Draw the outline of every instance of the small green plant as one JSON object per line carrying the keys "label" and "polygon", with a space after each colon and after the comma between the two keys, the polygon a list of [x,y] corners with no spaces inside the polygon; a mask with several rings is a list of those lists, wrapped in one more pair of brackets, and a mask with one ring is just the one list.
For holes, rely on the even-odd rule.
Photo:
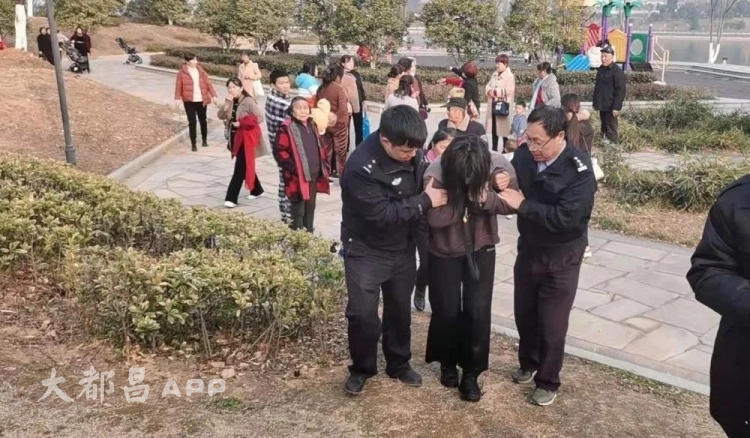
{"label": "small green plant", "polygon": [[242,402],[238,399],[234,397],[223,397],[221,398],[213,399],[209,401],[207,405],[208,409],[213,411],[220,412],[239,412],[242,408]]}

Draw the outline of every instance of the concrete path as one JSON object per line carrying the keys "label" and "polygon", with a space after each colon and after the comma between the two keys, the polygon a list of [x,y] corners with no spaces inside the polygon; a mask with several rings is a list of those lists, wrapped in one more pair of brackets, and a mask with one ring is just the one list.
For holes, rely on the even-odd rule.
{"label": "concrete path", "polygon": [[[568,352],[675,385],[704,393],[708,392],[710,356],[719,320],[719,316],[696,301],[685,279],[692,250],[594,230],[589,237],[594,254],[583,266],[579,288],[570,320]],[[213,208],[222,208],[227,184],[232,173],[233,163],[226,150],[222,129],[210,133],[210,146],[193,153],[186,144],[177,147],[129,179],[126,184],[133,189],[153,191],[159,197],[179,199],[187,205],[203,205]],[[517,231],[515,221],[500,218],[501,242],[497,249],[496,279],[492,311],[496,330],[515,335],[513,315],[513,267],[516,255]],[[148,99],[168,104],[172,101],[173,79],[168,76],[135,71],[113,59],[94,60],[92,78],[126,92],[141,96],[153,93]],[[272,157],[259,158],[257,166],[260,179],[266,191],[266,196],[249,201],[243,188],[240,204],[233,212],[278,220],[279,216],[275,197],[278,173]],[[331,196],[319,195],[316,216],[316,234],[331,239],[338,239],[340,219],[340,190],[333,186]],[[646,162],[654,157],[641,157]]]}

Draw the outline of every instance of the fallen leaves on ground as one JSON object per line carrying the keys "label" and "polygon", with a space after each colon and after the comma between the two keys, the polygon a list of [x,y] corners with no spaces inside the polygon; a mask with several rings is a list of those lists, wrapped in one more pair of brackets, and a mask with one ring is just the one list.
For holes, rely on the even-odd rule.
{"label": "fallen leaves on ground", "polygon": [[[64,79],[68,103],[73,143],[77,151],[78,167],[83,170],[103,174],[107,174],[171,137],[184,126],[179,113],[168,106],[155,104],[104,86],[85,77],[65,72]],[[0,93],[3,97],[3,104],[0,108],[0,151],[45,158],[65,160],[65,144],[55,74],[51,65],[29,54],[10,49],[0,52]]]}

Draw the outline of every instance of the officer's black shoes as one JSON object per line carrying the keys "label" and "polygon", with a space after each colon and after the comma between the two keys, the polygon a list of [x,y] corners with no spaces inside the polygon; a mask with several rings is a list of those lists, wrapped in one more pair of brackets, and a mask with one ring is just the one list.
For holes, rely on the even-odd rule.
{"label": "officer's black shoes", "polygon": [[480,401],[482,395],[481,390],[478,384],[477,379],[478,376],[470,373],[464,373],[462,377],[461,382],[459,388],[460,398],[465,401],[474,402]]}
{"label": "officer's black shoes", "polygon": [[440,382],[444,387],[451,388],[459,388],[459,376],[457,368],[454,364],[454,366],[441,365],[441,373]]}
{"label": "officer's black shoes", "polygon": [[526,371],[520,368],[511,374],[512,380],[516,383],[522,384],[529,383],[533,380],[536,373],[535,371]]}
{"label": "officer's black shoes", "polygon": [[426,288],[418,289],[420,288],[415,287],[414,296],[414,306],[416,310],[420,312],[424,311],[425,307],[425,292]]}
{"label": "officer's black shoes", "polygon": [[388,373],[388,376],[392,378],[397,379],[404,384],[408,386],[415,387],[420,387],[422,384],[422,378],[420,374],[410,368],[407,368],[396,371],[395,373]]}
{"label": "officer's black shoes", "polygon": [[344,391],[349,394],[355,396],[361,394],[368,378],[366,375],[357,373],[351,373],[345,382],[344,387]]}

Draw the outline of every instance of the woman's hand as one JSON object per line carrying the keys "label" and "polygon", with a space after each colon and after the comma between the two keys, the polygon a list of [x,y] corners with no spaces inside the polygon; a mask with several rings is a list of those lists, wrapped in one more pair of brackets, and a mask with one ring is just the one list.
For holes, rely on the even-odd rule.
{"label": "woman's hand", "polygon": [[438,84],[442,85],[446,84],[446,79],[444,78],[442,78],[438,80]]}
{"label": "woman's hand", "polygon": [[181,102],[181,100],[177,99],[175,101],[175,108],[179,109]]}
{"label": "woman's hand", "polygon": [[232,125],[233,127],[238,128],[240,125],[240,123],[238,122],[233,122]]}

